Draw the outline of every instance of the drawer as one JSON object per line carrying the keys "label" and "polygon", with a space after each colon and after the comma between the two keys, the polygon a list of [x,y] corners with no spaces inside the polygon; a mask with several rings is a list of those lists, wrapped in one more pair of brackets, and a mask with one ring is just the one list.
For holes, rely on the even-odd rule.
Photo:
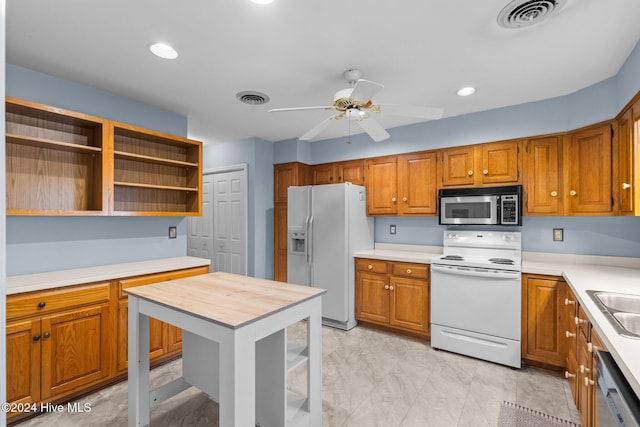
{"label": "drawer", "polygon": [[364,271],[368,272],[385,274],[387,273],[388,265],[386,261],[379,260],[365,259],[356,259],[356,271]]}
{"label": "drawer", "polygon": [[126,298],[127,294],[123,292],[124,289],[172,280],[209,273],[209,266],[202,266],[204,267],[199,267],[175,271],[147,275],[118,280],[119,298]]}
{"label": "drawer", "polygon": [[411,263],[392,263],[392,274],[395,276],[402,276],[415,278],[426,279],[428,276],[428,265],[419,264]]}
{"label": "drawer", "polygon": [[110,296],[110,282],[95,284],[61,288],[53,290],[40,291],[11,295],[7,296],[7,320],[24,317],[41,316],[46,314],[79,306],[108,301]]}
{"label": "drawer", "polygon": [[591,337],[590,336],[590,323],[588,319],[581,306],[579,306],[578,309],[577,321],[576,323],[578,327],[577,329],[582,333],[587,341],[590,341]]}

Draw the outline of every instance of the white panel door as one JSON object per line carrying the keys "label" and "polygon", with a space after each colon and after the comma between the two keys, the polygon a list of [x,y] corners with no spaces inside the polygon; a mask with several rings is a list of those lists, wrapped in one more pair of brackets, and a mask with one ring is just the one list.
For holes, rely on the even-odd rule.
{"label": "white panel door", "polygon": [[229,172],[217,173],[213,175],[213,204],[214,208],[213,219],[213,233],[214,271],[220,271],[246,275],[246,171],[233,171]]}
{"label": "white panel door", "polygon": [[202,215],[197,217],[188,217],[188,252],[189,256],[199,257],[211,260],[211,266],[213,267],[213,213],[212,209],[213,197],[212,191],[213,189],[213,175],[203,175]]}

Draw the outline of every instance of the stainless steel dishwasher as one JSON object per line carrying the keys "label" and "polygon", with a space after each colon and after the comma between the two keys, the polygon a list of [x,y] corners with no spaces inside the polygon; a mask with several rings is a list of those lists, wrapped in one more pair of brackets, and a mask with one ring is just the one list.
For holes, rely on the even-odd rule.
{"label": "stainless steel dishwasher", "polygon": [[596,352],[597,392],[596,397],[597,423],[598,427],[640,427],[640,401],[624,377],[610,353],[598,350]]}

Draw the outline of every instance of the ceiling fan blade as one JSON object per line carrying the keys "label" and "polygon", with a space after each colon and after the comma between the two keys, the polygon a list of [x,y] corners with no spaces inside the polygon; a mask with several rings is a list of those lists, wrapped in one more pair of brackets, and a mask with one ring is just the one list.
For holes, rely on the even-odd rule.
{"label": "ceiling fan blade", "polygon": [[429,119],[433,120],[442,118],[444,109],[440,108],[412,105],[380,104],[380,108],[381,112],[392,115]]}
{"label": "ceiling fan blade", "polygon": [[360,102],[365,103],[370,100],[384,87],[383,85],[369,80],[359,79],[356,83],[350,96],[350,98]]}
{"label": "ceiling fan blade", "polygon": [[370,117],[357,121],[357,122],[374,141],[379,142],[386,139],[390,137],[390,135],[377,121]]}
{"label": "ceiling fan blade", "polygon": [[330,117],[324,120],[311,129],[299,138],[301,140],[310,140],[312,139],[328,126],[328,125],[333,118],[333,116]]}
{"label": "ceiling fan blade", "polygon": [[333,106],[313,106],[311,107],[302,107],[286,108],[272,109],[267,111],[270,112],[278,112],[293,111],[304,110],[325,109],[335,109],[335,107]]}

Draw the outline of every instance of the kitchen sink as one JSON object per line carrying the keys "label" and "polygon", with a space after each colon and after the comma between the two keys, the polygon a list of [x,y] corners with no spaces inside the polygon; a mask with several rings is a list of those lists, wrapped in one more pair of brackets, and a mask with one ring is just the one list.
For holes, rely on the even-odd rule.
{"label": "kitchen sink", "polygon": [[628,337],[640,339],[640,295],[627,294],[589,290],[587,293],[595,303],[619,334]]}

